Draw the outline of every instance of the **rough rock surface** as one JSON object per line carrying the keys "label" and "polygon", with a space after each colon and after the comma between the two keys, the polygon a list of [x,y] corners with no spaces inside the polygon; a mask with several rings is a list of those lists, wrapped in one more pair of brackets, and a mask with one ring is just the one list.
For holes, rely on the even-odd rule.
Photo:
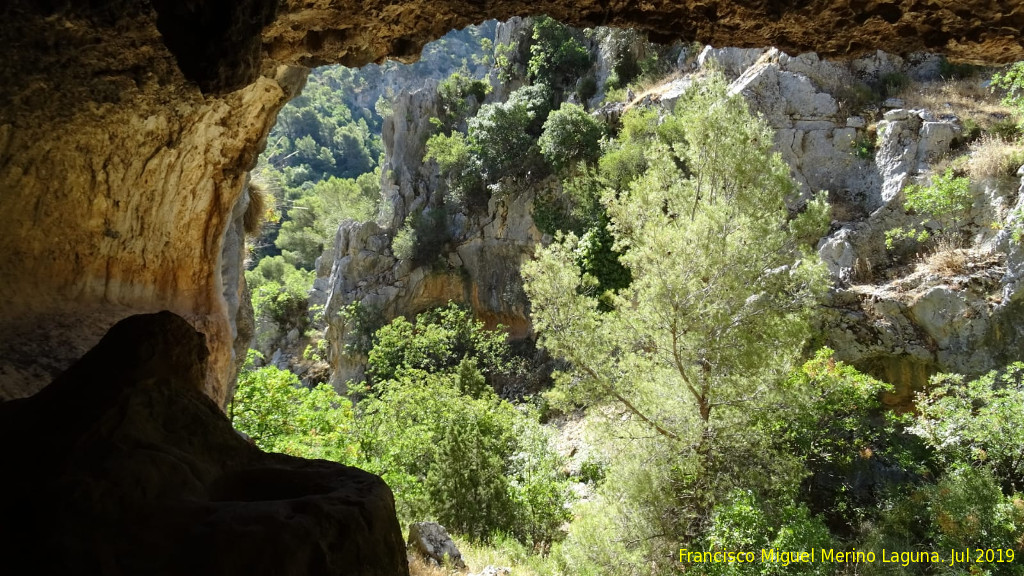
{"label": "rough rock surface", "polygon": [[187,575],[391,575],[407,573],[405,550],[390,491],[379,477],[342,465],[261,452],[236,433],[215,403],[203,393],[207,354],[204,338],[179,316],[166,312],[131,317],[116,324],[96,347],[36,396],[0,404],[0,434],[8,440],[0,483],[0,551],[7,564],[37,575],[120,574]]}
{"label": "rough rock surface", "polygon": [[530,256],[542,237],[532,220],[533,190],[519,190],[494,195],[481,213],[467,210],[445,216],[449,241],[441,248],[442,260],[420,264],[397,258],[392,251],[392,239],[409,215],[440,210],[445,188],[433,163],[423,163],[424,143],[432,128],[428,119],[437,113],[434,91],[418,91],[396,97],[393,116],[385,121],[382,137],[386,152],[382,170],[383,213],[378,222],[342,224],[332,245],[320,259],[312,301],[324,305],[333,385],[341,391],[347,380],[360,380],[366,360],[361,351],[350,348],[352,326],[338,312],[356,301],[386,322],[400,315],[410,316],[452,301],[467,304],[487,326],[505,325],[514,339],[530,334],[528,305],[518,266]]}
{"label": "rough rock surface", "polygon": [[414,553],[439,565],[445,565],[449,563],[462,571],[466,566],[461,554],[444,527],[435,522],[418,522],[410,525],[407,545],[410,552]]}

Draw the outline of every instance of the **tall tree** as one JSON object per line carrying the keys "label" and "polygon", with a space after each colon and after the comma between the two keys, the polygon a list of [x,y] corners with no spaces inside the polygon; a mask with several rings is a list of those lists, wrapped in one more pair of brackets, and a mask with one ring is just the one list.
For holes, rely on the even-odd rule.
{"label": "tall tree", "polygon": [[[772,133],[764,122],[750,115],[741,97],[727,94],[725,82],[719,76],[694,87],[678,105],[664,132],[675,137],[651,141],[645,152],[647,169],[624,190],[603,195],[622,262],[632,273],[632,283],[613,298],[611,311],[602,311],[593,289],[597,282],[577,267],[578,240],[572,233],[539,250],[536,259],[523,268],[540,344],[572,364],[555,393],[575,402],[614,406],[643,430],[660,438],[681,460],[697,463],[692,478],[699,478],[697,515],[705,515],[716,499],[710,492],[728,491],[733,468],[722,465],[724,453],[744,443],[737,438],[751,421],[750,414],[773,398],[773,387],[793,366],[808,335],[808,317],[826,284],[823,266],[800,243],[793,229],[806,229],[808,222],[787,223],[786,198],[796,197],[788,166],[771,149]],[[820,219],[821,211],[806,211]]]}

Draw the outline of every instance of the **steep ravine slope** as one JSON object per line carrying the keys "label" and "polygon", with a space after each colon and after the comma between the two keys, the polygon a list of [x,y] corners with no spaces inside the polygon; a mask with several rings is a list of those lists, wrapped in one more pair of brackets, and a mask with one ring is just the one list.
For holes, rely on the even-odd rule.
{"label": "steep ravine slope", "polygon": [[[731,91],[741,94],[776,130],[776,149],[789,164],[802,193],[791,202],[796,209],[817,190],[827,191],[834,215],[831,233],[820,242],[820,254],[832,274],[834,287],[822,309],[818,344],[836,348],[837,357],[897,385],[889,403],[902,404],[938,370],[976,375],[1018,359],[1021,344],[1018,247],[1009,242],[1009,233],[990,226],[1004,221],[1019,198],[1020,181],[1007,177],[975,182],[971,229],[973,247],[954,253],[965,261],[963,270],[936,273],[915,257],[886,249],[885,232],[909,221],[902,208],[902,188],[932,174],[962,140],[963,121],[951,112],[907,108],[895,98],[866,117],[849,111],[849,87],[896,77],[931,82],[929,90],[941,90],[940,57],[920,53],[907,59],[881,52],[845,63],[823,60],[813,53],[791,56],[776,50],[707,48],[694,59],[680,59],[681,68],[629,105],[670,108],[692,83],[692,76],[713,65],[732,78]],[[385,131],[386,163],[383,191],[387,217],[378,223],[348,224],[340,229],[334,246],[321,258],[314,296],[325,308],[333,384],[340,389],[347,379],[359,379],[366,358],[346,345],[358,327],[339,313],[342,307],[358,302],[385,321],[399,315],[410,316],[451,299],[469,305],[480,319],[508,326],[513,339],[532,335],[528,303],[523,295],[519,266],[544,239],[532,221],[533,187],[491,199],[484,215],[448,218],[448,237],[438,261],[424,264],[395,257],[391,241],[409,213],[440,208],[445,187],[433,163],[423,162],[424,144],[432,129],[428,118],[437,114],[434,93],[423,90],[400,96]],[[872,154],[857,151],[858,142],[878,147]],[[560,186],[553,177],[542,186]]]}

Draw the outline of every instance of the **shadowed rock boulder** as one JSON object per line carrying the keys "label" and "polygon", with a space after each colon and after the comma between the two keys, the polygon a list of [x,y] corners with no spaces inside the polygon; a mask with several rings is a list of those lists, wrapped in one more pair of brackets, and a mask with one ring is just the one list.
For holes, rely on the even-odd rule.
{"label": "shadowed rock boulder", "polygon": [[214,402],[203,393],[207,353],[204,338],[179,316],[164,312],[130,317],[116,324],[95,348],[41,392],[31,397],[0,404],[0,437],[5,439],[4,473],[0,481],[0,553],[8,565],[24,567],[31,574],[261,575],[407,575],[407,560],[390,490],[377,476],[342,465],[261,452],[236,433]]}

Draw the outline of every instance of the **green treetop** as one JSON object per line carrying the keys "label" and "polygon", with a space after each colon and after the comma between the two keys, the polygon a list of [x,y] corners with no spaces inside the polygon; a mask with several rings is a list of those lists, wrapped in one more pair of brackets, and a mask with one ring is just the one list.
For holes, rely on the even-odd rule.
{"label": "green treetop", "polygon": [[596,282],[575,265],[579,240],[570,233],[539,252],[523,270],[541,345],[572,363],[571,373],[562,378],[555,395],[572,401],[617,406],[634,423],[666,441],[679,454],[706,468],[717,458],[718,445],[772,395],[772,385],[791,369],[808,334],[808,318],[827,282],[818,259],[805,253],[788,223],[784,199],[796,192],[786,164],[771,150],[772,134],[764,122],[751,116],[740,96],[727,96],[724,79],[714,78],[694,88],[678,105],[672,122],[673,141],[652,140],[645,153],[647,169],[624,190],[604,197],[622,263],[632,272],[633,281],[612,299],[612,310],[603,313],[592,289]]}

